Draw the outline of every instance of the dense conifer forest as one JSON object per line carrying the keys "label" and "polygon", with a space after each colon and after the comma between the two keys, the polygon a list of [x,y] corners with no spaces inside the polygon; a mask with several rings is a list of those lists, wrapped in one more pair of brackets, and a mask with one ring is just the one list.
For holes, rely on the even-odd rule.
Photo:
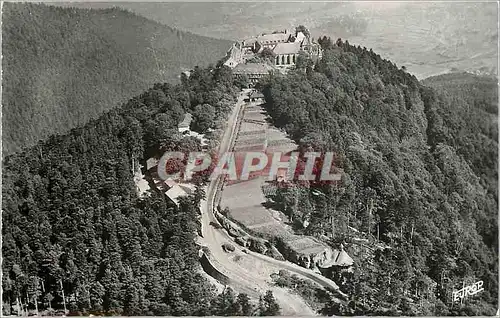
{"label": "dense conifer forest", "polygon": [[222,118],[227,114],[229,102],[233,101],[239,89],[233,85],[232,73],[226,69],[196,68],[190,78],[177,85],[159,84],[117,108],[64,135],[53,136],[22,152],[6,157],[3,169],[2,243],[3,268],[3,314],[11,314],[11,306],[21,303],[34,310],[34,299],[39,298],[39,310],[49,314],[49,309],[63,310],[63,291],[68,310],[74,314],[96,313],[135,315],[273,315],[280,311],[271,292],[265,294],[256,305],[244,294],[237,294],[229,289],[218,295],[203,274],[198,258],[199,247],[195,243],[195,236],[198,229],[199,201],[204,195],[200,189],[176,206],[161,193],[151,190],[147,196],[139,197],[133,179],[133,170],[150,155],[157,155],[167,150],[192,151],[201,149],[198,140],[177,134],[177,126],[186,111],[195,112],[202,105],[213,108],[217,117]]}
{"label": "dense conifer forest", "polygon": [[220,59],[231,45],[230,41],[213,39],[179,31],[118,8],[102,10],[65,8],[29,3],[5,3],[2,16],[3,114],[3,149],[5,153],[11,153],[32,145],[54,133],[63,133],[74,127],[83,124],[156,83],[177,81],[181,71],[196,65],[205,66]]}
{"label": "dense conifer forest", "polygon": [[[337,280],[343,290],[352,297],[345,304],[331,303],[324,308],[324,314],[428,315],[494,315],[498,299],[498,188],[497,89],[495,80],[467,74],[451,74],[431,78],[421,83],[412,75],[371,51],[339,39],[335,44],[327,37],[318,39],[325,50],[322,60],[314,67],[309,62],[286,76],[273,75],[261,86],[266,98],[268,112],[276,125],[285,129],[303,150],[334,151],[337,155],[336,165],[345,170],[340,184],[320,184],[314,189],[285,188],[280,190],[281,202],[299,201],[299,205],[283,204],[283,210],[297,221],[309,220],[309,224],[302,232],[330,238],[333,243],[343,242],[356,257],[355,272]],[[486,290],[460,304],[452,304],[452,291],[482,279]],[[369,240],[370,249],[360,243]]]}

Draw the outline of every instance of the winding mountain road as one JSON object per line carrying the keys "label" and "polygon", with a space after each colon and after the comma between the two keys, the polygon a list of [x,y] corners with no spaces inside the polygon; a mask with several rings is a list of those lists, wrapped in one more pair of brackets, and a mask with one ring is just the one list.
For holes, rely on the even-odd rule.
{"label": "winding mountain road", "polygon": [[[270,274],[276,273],[281,269],[285,269],[303,278],[309,279],[328,289],[338,290],[338,286],[330,280],[312,271],[289,262],[277,260],[260,254],[247,251],[243,252],[241,247],[237,245],[234,241],[222,227],[216,228],[210,224],[219,224],[214,214],[215,200],[221,184],[222,180],[218,178],[209,183],[206,190],[206,199],[201,202],[201,211],[202,235],[199,239],[201,245],[208,247],[210,251],[210,261],[215,268],[229,278],[231,287],[237,291],[246,293],[253,298],[261,295],[267,290],[272,290],[275,297],[282,309],[282,315],[315,315],[314,311],[306,304],[302,298],[286,289],[273,286]],[[233,110],[228,119],[228,123],[219,147],[219,159],[224,152],[229,151],[235,139],[238,120],[245,104],[244,99],[250,91],[245,89],[240,94]],[[226,253],[222,248],[223,243],[229,243],[237,247],[233,253]]]}

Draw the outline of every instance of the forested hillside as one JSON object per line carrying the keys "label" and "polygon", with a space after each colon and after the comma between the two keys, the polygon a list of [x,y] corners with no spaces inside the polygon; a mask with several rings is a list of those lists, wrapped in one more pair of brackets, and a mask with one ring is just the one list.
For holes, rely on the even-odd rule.
{"label": "forested hillside", "polygon": [[201,103],[213,108],[218,118],[224,118],[228,110],[228,101],[234,100],[237,92],[229,69],[195,69],[192,76],[176,86],[168,84],[156,84],[153,88],[130,100],[123,107],[115,109],[65,135],[55,136],[22,152],[6,157],[3,168],[2,197],[3,315],[21,314],[15,311],[17,303],[34,311],[36,298],[39,302],[38,309],[46,314],[63,309],[63,291],[68,310],[74,314],[145,315],[274,315],[279,310],[271,292],[267,293],[256,307],[245,294],[237,295],[229,289],[218,295],[201,273],[195,236],[198,229],[199,201],[205,196],[200,186],[177,207],[160,192],[152,191],[146,196],[139,198],[133,179],[133,168],[144,162],[147,153],[157,155],[167,150],[186,151],[201,150],[198,140],[183,136],[176,131],[185,111],[195,112]]}
{"label": "forested hillside", "polygon": [[28,3],[5,3],[2,16],[3,86],[3,150],[9,154],[31,145],[53,133],[61,133],[79,125],[118,105],[157,82],[175,81],[182,70],[215,62],[223,56],[230,45],[229,41],[213,39],[179,31],[117,8],[100,10],[64,8]]}
{"label": "forested hillside", "polygon": [[[421,83],[412,75],[371,51],[339,40],[336,44],[324,37],[320,41],[325,50],[322,60],[313,68],[307,63],[300,63],[301,68],[285,76],[273,75],[262,86],[266,99],[268,112],[277,126],[284,128],[303,150],[334,151],[338,154],[336,165],[345,170],[341,184],[320,184],[314,189],[281,188],[279,195],[284,202],[299,202],[284,211],[298,220],[310,222],[303,232],[313,235],[332,238],[332,243],[344,242],[348,250],[356,256],[354,273],[337,280],[343,290],[350,295],[350,300],[344,304],[332,303],[326,306],[323,313],[341,315],[495,315],[498,299],[498,183],[497,151],[498,147],[496,118],[498,97],[495,80],[464,74],[455,74],[433,78]],[[484,281],[484,291],[459,303],[452,304],[452,291],[480,280]]]}

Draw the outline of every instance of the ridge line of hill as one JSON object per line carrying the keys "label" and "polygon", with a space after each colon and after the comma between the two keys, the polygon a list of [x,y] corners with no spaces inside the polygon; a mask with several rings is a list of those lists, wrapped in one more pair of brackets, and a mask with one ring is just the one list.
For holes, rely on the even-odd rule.
{"label": "ridge line of hill", "polygon": [[62,133],[87,122],[105,111],[118,106],[155,83],[177,81],[180,72],[195,65],[206,66],[217,61],[231,45],[231,41],[209,38],[181,31],[120,8],[98,9],[65,8],[43,4],[23,3],[5,3],[3,10],[3,116],[3,154],[14,153],[52,134]]}

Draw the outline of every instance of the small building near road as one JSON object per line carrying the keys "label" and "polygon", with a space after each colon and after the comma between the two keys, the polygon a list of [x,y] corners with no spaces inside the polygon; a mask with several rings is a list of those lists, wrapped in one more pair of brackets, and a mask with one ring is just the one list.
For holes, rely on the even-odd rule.
{"label": "small building near road", "polygon": [[153,157],[147,159],[146,164],[146,170],[149,171],[153,168],[155,168],[158,164],[158,159]]}
{"label": "small building near road", "polygon": [[336,283],[342,286],[345,282],[345,274],[353,272],[354,261],[347,253],[344,249],[343,245],[341,244],[340,249],[335,249],[332,256],[329,261],[319,264],[318,268],[322,275],[331,279]]}
{"label": "small building near road", "polygon": [[254,85],[263,77],[270,74],[272,72],[277,71],[274,67],[268,64],[264,63],[241,63],[236,66],[233,70],[233,74],[238,77],[246,76],[251,84]]}
{"label": "small building near road", "polygon": [[190,130],[190,125],[193,119],[192,115],[190,113],[186,113],[182,122],[178,124],[178,130],[180,134],[181,132],[184,136],[188,136],[193,137],[199,140],[202,147],[204,150],[208,145],[208,139],[204,137],[206,136],[204,134],[200,134],[196,132]]}
{"label": "small building near road", "polygon": [[190,70],[185,70],[181,72],[177,77],[181,79],[182,82],[183,78],[184,76],[186,80],[188,78],[189,78],[191,74],[194,71]]}
{"label": "small building near road", "polygon": [[171,178],[164,180],[159,177],[157,169],[159,160],[153,157],[147,160],[146,162],[148,173],[154,186],[157,190],[162,192],[175,204],[179,207],[179,198],[182,196],[186,196],[193,193],[195,188],[193,184],[187,183],[180,183],[183,181],[177,181]]}
{"label": "small building near road", "polygon": [[257,91],[254,91],[249,95],[248,100],[250,102],[263,102],[264,100],[264,96],[261,92]]}
{"label": "small building near road", "polygon": [[[233,73],[243,72],[246,67],[241,65],[247,65],[246,61],[253,59],[265,49],[272,50],[274,60],[272,63],[276,68],[285,73],[288,69],[293,68],[296,64],[299,53],[307,55],[314,61],[322,57],[322,53],[321,46],[308,34],[297,29],[293,33],[286,30],[280,31],[276,31],[270,34],[264,34],[244,40],[240,43],[235,43],[228,52],[224,61],[224,65],[239,68]],[[250,79],[250,81],[253,85],[262,75],[259,70],[246,74]],[[253,63],[255,68],[259,63]]]}
{"label": "small building near road", "polygon": [[183,196],[187,196],[188,194],[184,188],[177,184],[174,184],[170,189],[165,192],[165,194],[172,202],[178,206],[179,206],[179,198]]}

